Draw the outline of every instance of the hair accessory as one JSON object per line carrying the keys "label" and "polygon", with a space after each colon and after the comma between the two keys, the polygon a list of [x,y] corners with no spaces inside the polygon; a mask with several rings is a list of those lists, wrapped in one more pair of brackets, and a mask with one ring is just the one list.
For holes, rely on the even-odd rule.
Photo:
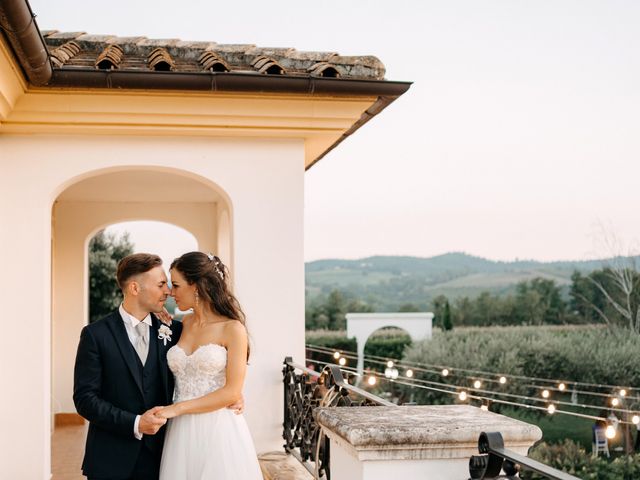
{"label": "hair accessory", "polygon": [[224,275],[223,271],[220,267],[222,264],[220,260],[217,257],[210,253],[207,253],[207,256],[210,261],[214,262],[214,267],[216,272],[220,277],[223,281],[224,279]]}

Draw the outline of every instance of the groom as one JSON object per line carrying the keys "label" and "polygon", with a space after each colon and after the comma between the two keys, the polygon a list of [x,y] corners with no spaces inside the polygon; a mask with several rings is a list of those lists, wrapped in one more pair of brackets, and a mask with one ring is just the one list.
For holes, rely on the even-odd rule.
{"label": "groom", "polygon": [[170,291],[160,256],[138,252],[123,258],[117,266],[117,282],[124,295],[123,305],[106,317],[83,328],[79,342],[75,366],[73,399],[78,413],[90,421],[82,470],[89,480],[123,479],[142,480],[158,480],[166,420],[153,415],[162,406],[172,403],[174,380],[168,369],[166,355],[168,349],[177,343],[182,330],[181,322],[172,322],[170,329],[163,325],[156,315],[162,312]]}

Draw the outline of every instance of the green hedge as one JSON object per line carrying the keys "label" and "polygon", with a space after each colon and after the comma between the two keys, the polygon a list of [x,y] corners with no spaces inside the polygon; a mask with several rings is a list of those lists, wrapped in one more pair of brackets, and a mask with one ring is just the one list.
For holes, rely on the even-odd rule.
{"label": "green hedge", "polygon": [[[587,451],[571,440],[566,440],[561,443],[553,445],[542,443],[533,448],[529,454],[529,457],[552,467],[566,472],[585,480],[636,480],[640,478],[640,454],[617,457],[612,460],[602,456],[595,458]],[[537,474],[529,472],[522,472],[521,477],[526,480],[536,480],[546,478]]]}

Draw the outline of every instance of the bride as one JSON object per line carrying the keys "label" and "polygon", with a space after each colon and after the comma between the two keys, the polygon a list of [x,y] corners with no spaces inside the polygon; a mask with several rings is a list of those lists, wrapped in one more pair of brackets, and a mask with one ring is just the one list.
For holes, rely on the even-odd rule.
{"label": "bride", "polygon": [[243,312],[237,300],[228,289],[227,281],[228,271],[218,257],[198,252],[183,254],[170,265],[172,293],[180,310],[193,309],[193,313],[184,317],[182,333],[178,343],[167,352],[167,362],[175,378],[174,403],[160,410],[156,415],[169,419],[160,468],[160,480],[263,480],[252,439],[244,417],[226,408],[241,399],[249,351],[248,341]]}

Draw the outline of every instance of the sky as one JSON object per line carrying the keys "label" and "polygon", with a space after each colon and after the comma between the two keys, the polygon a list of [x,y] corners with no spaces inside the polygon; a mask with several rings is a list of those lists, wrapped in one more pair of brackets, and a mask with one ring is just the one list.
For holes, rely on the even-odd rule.
{"label": "sky", "polygon": [[[93,33],[253,44],[265,47],[294,47],[300,50],[336,51],[344,55],[375,55],[387,66],[386,79],[414,82],[409,91],[305,173],[305,259],[360,258],[372,255],[410,255],[426,257],[457,250],[496,260],[530,259],[553,260],[601,257],[611,253],[599,250],[597,237],[603,226],[627,244],[640,239],[640,161],[640,28],[640,2],[613,0],[499,0],[297,1],[247,2],[111,0],[107,3],[87,0],[30,0],[40,28]],[[141,249],[156,250],[161,247],[132,235]],[[164,226],[138,226],[153,239]],[[177,235],[173,244],[178,251],[191,245]]]}

